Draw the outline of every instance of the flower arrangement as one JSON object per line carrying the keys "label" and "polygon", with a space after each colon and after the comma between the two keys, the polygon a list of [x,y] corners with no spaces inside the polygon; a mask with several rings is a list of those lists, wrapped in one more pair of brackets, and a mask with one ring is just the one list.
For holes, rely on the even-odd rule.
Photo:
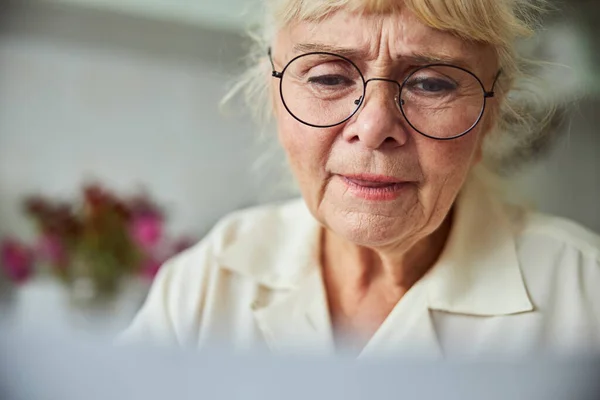
{"label": "flower arrangement", "polygon": [[121,198],[98,184],[84,186],[79,200],[73,203],[58,201],[41,196],[31,196],[24,200],[24,211],[36,226],[37,237],[32,246],[16,238],[5,238],[0,245],[0,262],[7,277],[16,284],[24,284],[36,273],[48,271],[72,289],[85,283],[90,298],[109,297],[116,293],[123,278],[137,275],[151,280],[165,260],[192,245],[193,241],[186,237],[171,239],[164,234],[165,214],[146,194],[138,194],[129,198]]}

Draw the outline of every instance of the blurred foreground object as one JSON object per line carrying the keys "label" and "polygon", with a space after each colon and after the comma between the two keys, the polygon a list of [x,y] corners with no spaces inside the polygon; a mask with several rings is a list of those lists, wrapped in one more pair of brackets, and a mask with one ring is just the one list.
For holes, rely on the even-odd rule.
{"label": "blurred foreground object", "polygon": [[34,223],[38,233],[33,245],[28,245],[15,238],[6,238],[2,244],[2,266],[8,278],[17,284],[23,285],[36,274],[50,274],[66,284],[72,299],[77,305],[90,305],[112,299],[119,291],[125,279],[138,276],[153,280],[162,263],[168,258],[192,244],[191,240],[184,237],[172,240],[165,235],[165,214],[145,193],[123,199],[100,185],[86,185],[83,189],[79,201],[65,202],[41,196],[28,197],[24,202],[24,209]]}
{"label": "blurred foreground object", "polygon": [[323,399],[332,400],[416,398],[422,400],[501,400],[516,399],[539,400],[590,400],[599,398],[598,370],[600,363],[598,359],[527,360],[515,361],[492,360],[472,362],[430,363],[414,360],[376,360],[357,362],[339,358],[290,358],[270,357],[258,353],[235,356],[230,352],[212,348],[199,353],[139,347],[115,348],[100,342],[69,336],[57,336],[45,333],[43,337],[17,331],[9,333],[0,331],[0,397],[4,400],[33,400],[50,399],[73,400],[117,400],[212,399],[227,400],[234,399],[289,400]]}

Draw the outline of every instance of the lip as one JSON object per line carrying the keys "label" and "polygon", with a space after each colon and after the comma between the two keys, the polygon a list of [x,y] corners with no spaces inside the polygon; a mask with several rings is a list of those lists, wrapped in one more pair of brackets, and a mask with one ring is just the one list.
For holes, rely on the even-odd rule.
{"label": "lip", "polygon": [[390,201],[399,197],[409,184],[409,182],[403,181],[397,178],[383,175],[360,174],[358,175],[339,175],[341,180],[352,194],[363,199],[373,201]]}

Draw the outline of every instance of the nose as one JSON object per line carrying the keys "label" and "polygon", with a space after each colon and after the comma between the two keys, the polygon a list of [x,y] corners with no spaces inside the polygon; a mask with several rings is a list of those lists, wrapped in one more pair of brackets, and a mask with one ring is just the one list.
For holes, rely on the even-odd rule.
{"label": "nose", "polygon": [[374,78],[366,82],[365,97],[362,101],[361,108],[356,114],[352,123],[346,126],[343,135],[345,140],[360,142],[368,148],[373,150],[378,149],[390,149],[405,145],[408,139],[407,125],[399,108],[399,100],[401,87],[398,82],[380,78]]}

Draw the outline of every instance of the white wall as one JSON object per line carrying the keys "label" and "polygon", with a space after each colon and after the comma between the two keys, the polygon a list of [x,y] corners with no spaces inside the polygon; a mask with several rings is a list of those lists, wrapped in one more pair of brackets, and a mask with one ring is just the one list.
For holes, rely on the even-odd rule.
{"label": "white wall", "polygon": [[225,86],[239,69],[238,61],[243,52],[239,36],[196,28],[181,28],[171,24],[145,23],[122,17],[84,12],[59,12],[44,14],[31,11],[14,15],[15,25],[0,39],[0,234],[25,230],[24,220],[18,209],[18,201],[23,195],[40,190],[47,194],[72,195],[86,178],[95,177],[118,190],[130,191],[140,184],[145,185],[171,211],[173,230],[202,234],[220,217],[233,209],[254,204],[269,195],[249,169],[258,152],[255,142],[255,129],[246,117],[234,114],[227,117],[220,112],[218,103],[226,91]]}
{"label": "white wall", "polygon": [[261,15],[261,8],[262,2],[258,0],[222,0],[218,1],[162,0],[39,0],[45,2],[57,4],[73,4],[101,10],[113,10],[127,14],[190,22],[216,27],[242,31],[258,21]]}

